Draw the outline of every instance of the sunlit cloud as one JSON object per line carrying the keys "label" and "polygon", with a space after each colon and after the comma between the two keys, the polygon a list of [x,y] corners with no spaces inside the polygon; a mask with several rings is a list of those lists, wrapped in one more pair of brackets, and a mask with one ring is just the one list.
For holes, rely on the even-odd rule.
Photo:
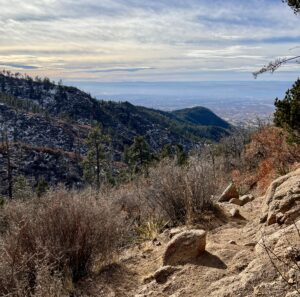
{"label": "sunlit cloud", "polygon": [[[196,0],[180,0],[174,1],[166,0],[154,1],[126,0],[33,0],[29,1],[9,0],[0,0],[0,67],[25,70],[32,75],[48,75],[52,78],[98,80],[104,81],[145,80],[202,80],[207,78],[226,79],[236,79],[236,73],[241,73],[241,79],[251,78],[251,72],[278,56],[290,55],[299,51],[300,37],[299,25],[300,19],[284,4],[277,0],[222,1]],[[296,67],[286,67],[282,72],[282,79],[286,79],[288,72],[295,72]]]}

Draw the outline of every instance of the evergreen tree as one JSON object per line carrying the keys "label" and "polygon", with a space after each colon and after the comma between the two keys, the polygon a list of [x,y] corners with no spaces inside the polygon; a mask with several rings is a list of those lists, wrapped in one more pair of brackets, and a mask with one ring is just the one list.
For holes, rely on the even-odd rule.
{"label": "evergreen tree", "polygon": [[3,156],[6,161],[6,176],[5,180],[7,181],[7,190],[8,196],[11,200],[13,197],[13,169],[11,157],[11,150],[10,143],[7,132],[3,130],[2,135],[2,142],[3,152]]}
{"label": "evergreen tree", "polygon": [[299,13],[300,11],[300,0],[281,0],[286,3],[293,9],[295,13]]}
{"label": "evergreen tree", "polygon": [[138,136],[134,138],[134,142],[125,152],[125,161],[129,166],[132,172],[133,173],[137,173],[142,170],[147,168],[151,162],[154,158],[150,150],[149,144],[148,144],[143,136]]}
{"label": "evergreen tree", "polygon": [[182,145],[178,144],[174,145],[170,144],[168,144],[164,146],[160,154],[160,158],[172,158],[176,157],[177,163],[180,166],[186,164],[188,157],[188,156],[184,149]]}
{"label": "evergreen tree", "polygon": [[285,129],[289,132],[291,136],[291,140],[294,142],[300,142],[300,79],[298,79],[290,90],[287,91],[284,99],[280,100],[277,98],[275,101],[275,105],[276,109],[274,115],[274,121],[275,125],[281,127]]}
{"label": "evergreen tree", "polygon": [[85,180],[92,185],[96,185],[96,189],[100,188],[102,170],[104,169],[105,165],[105,159],[104,144],[108,141],[108,137],[102,133],[100,126],[96,126],[90,130],[86,143],[88,150],[87,155],[83,163],[84,173]]}
{"label": "evergreen tree", "polygon": [[44,178],[43,176],[38,182],[35,188],[36,193],[38,197],[40,197],[44,195],[49,189],[49,186],[47,182]]}
{"label": "evergreen tree", "polygon": [[158,156],[162,159],[166,158],[170,158],[174,157],[175,153],[173,145],[169,144],[165,144],[167,145],[164,145],[160,153],[160,156]]}
{"label": "evergreen tree", "polygon": [[182,145],[176,145],[176,155],[177,163],[180,167],[181,166],[186,164],[188,160],[188,156],[184,149]]}
{"label": "evergreen tree", "polygon": [[32,197],[33,196],[33,192],[31,186],[29,182],[23,175],[20,175],[16,177],[14,181],[13,194],[13,198],[16,199],[28,199]]}

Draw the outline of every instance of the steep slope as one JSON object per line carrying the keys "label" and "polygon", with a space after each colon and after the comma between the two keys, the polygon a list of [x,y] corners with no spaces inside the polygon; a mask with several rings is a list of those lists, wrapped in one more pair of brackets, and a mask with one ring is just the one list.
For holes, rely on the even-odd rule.
{"label": "steep slope", "polygon": [[[183,119],[175,114],[133,105],[127,102],[100,101],[93,98],[88,94],[76,88],[53,83],[46,79],[42,80],[16,75],[0,74],[0,132],[6,130],[12,147],[14,164],[16,164],[14,171],[15,176],[21,174],[36,181],[42,177],[52,184],[62,183],[70,185],[77,185],[82,184],[82,169],[79,163],[80,156],[84,156],[88,150],[84,144],[92,124],[99,123],[103,128],[105,133],[109,133],[112,139],[113,155],[114,161],[121,161],[124,145],[131,145],[135,136],[144,135],[154,153],[158,151],[166,144],[181,144],[187,151],[205,139],[218,140],[229,133],[229,125],[218,125],[217,121],[211,120],[209,125],[203,124],[205,120],[199,118],[198,123]],[[0,172],[5,172],[5,158],[0,157]],[[213,113],[206,111],[206,118],[217,118]],[[64,166],[60,165],[59,160],[63,160]],[[7,178],[3,174],[2,179]]]}

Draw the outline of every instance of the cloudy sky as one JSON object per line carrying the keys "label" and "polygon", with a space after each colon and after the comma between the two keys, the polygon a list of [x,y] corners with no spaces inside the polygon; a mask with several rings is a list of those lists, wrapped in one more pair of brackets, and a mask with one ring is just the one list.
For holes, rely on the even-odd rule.
{"label": "cloudy sky", "polygon": [[[289,8],[279,0],[103,0],[0,0],[0,67],[35,75],[48,76],[54,79],[112,82],[123,81],[190,81],[213,80],[252,80],[251,72],[278,56],[287,57],[300,53],[300,16],[295,16]],[[300,65],[292,64],[282,68],[280,72],[272,76],[266,75],[263,79],[294,80],[299,74]]]}

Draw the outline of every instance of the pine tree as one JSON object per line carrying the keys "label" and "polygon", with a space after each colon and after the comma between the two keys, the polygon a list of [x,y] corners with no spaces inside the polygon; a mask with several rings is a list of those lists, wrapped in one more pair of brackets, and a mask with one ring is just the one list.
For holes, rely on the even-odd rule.
{"label": "pine tree", "polygon": [[104,144],[108,141],[108,137],[102,133],[100,126],[95,126],[90,132],[87,139],[86,144],[88,148],[87,156],[83,162],[84,176],[86,181],[92,185],[95,185],[96,189],[99,190],[101,182],[101,175],[103,170],[105,166],[105,159]]}
{"label": "pine tree", "polygon": [[6,176],[5,180],[7,181],[7,190],[8,196],[11,200],[13,197],[13,169],[11,157],[11,149],[9,140],[8,135],[6,131],[3,131],[2,134],[2,139],[3,155],[6,161]]}
{"label": "pine tree", "polygon": [[138,136],[134,138],[134,142],[125,152],[125,161],[129,166],[130,168],[132,173],[137,173],[145,169],[147,170],[148,167],[151,162],[154,158],[154,157],[151,153],[149,145],[143,136]]}
{"label": "pine tree", "polygon": [[36,193],[38,197],[41,197],[42,196],[49,190],[49,186],[47,182],[43,176],[38,182],[35,188]]}
{"label": "pine tree", "polygon": [[293,9],[295,13],[299,13],[300,11],[300,0],[281,0],[286,3]]}
{"label": "pine tree", "polygon": [[274,121],[275,125],[283,128],[287,130],[290,134],[290,140],[294,142],[300,142],[300,79],[298,79],[290,90],[287,91],[284,99],[280,100],[277,98],[275,101],[275,105],[276,109],[274,115]]}
{"label": "pine tree", "polygon": [[29,182],[23,175],[20,175],[16,177],[14,181],[13,194],[13,198],[16,199],[21,199],[25,200],[30,198],[34,195],[33,194],[32,188]]}

